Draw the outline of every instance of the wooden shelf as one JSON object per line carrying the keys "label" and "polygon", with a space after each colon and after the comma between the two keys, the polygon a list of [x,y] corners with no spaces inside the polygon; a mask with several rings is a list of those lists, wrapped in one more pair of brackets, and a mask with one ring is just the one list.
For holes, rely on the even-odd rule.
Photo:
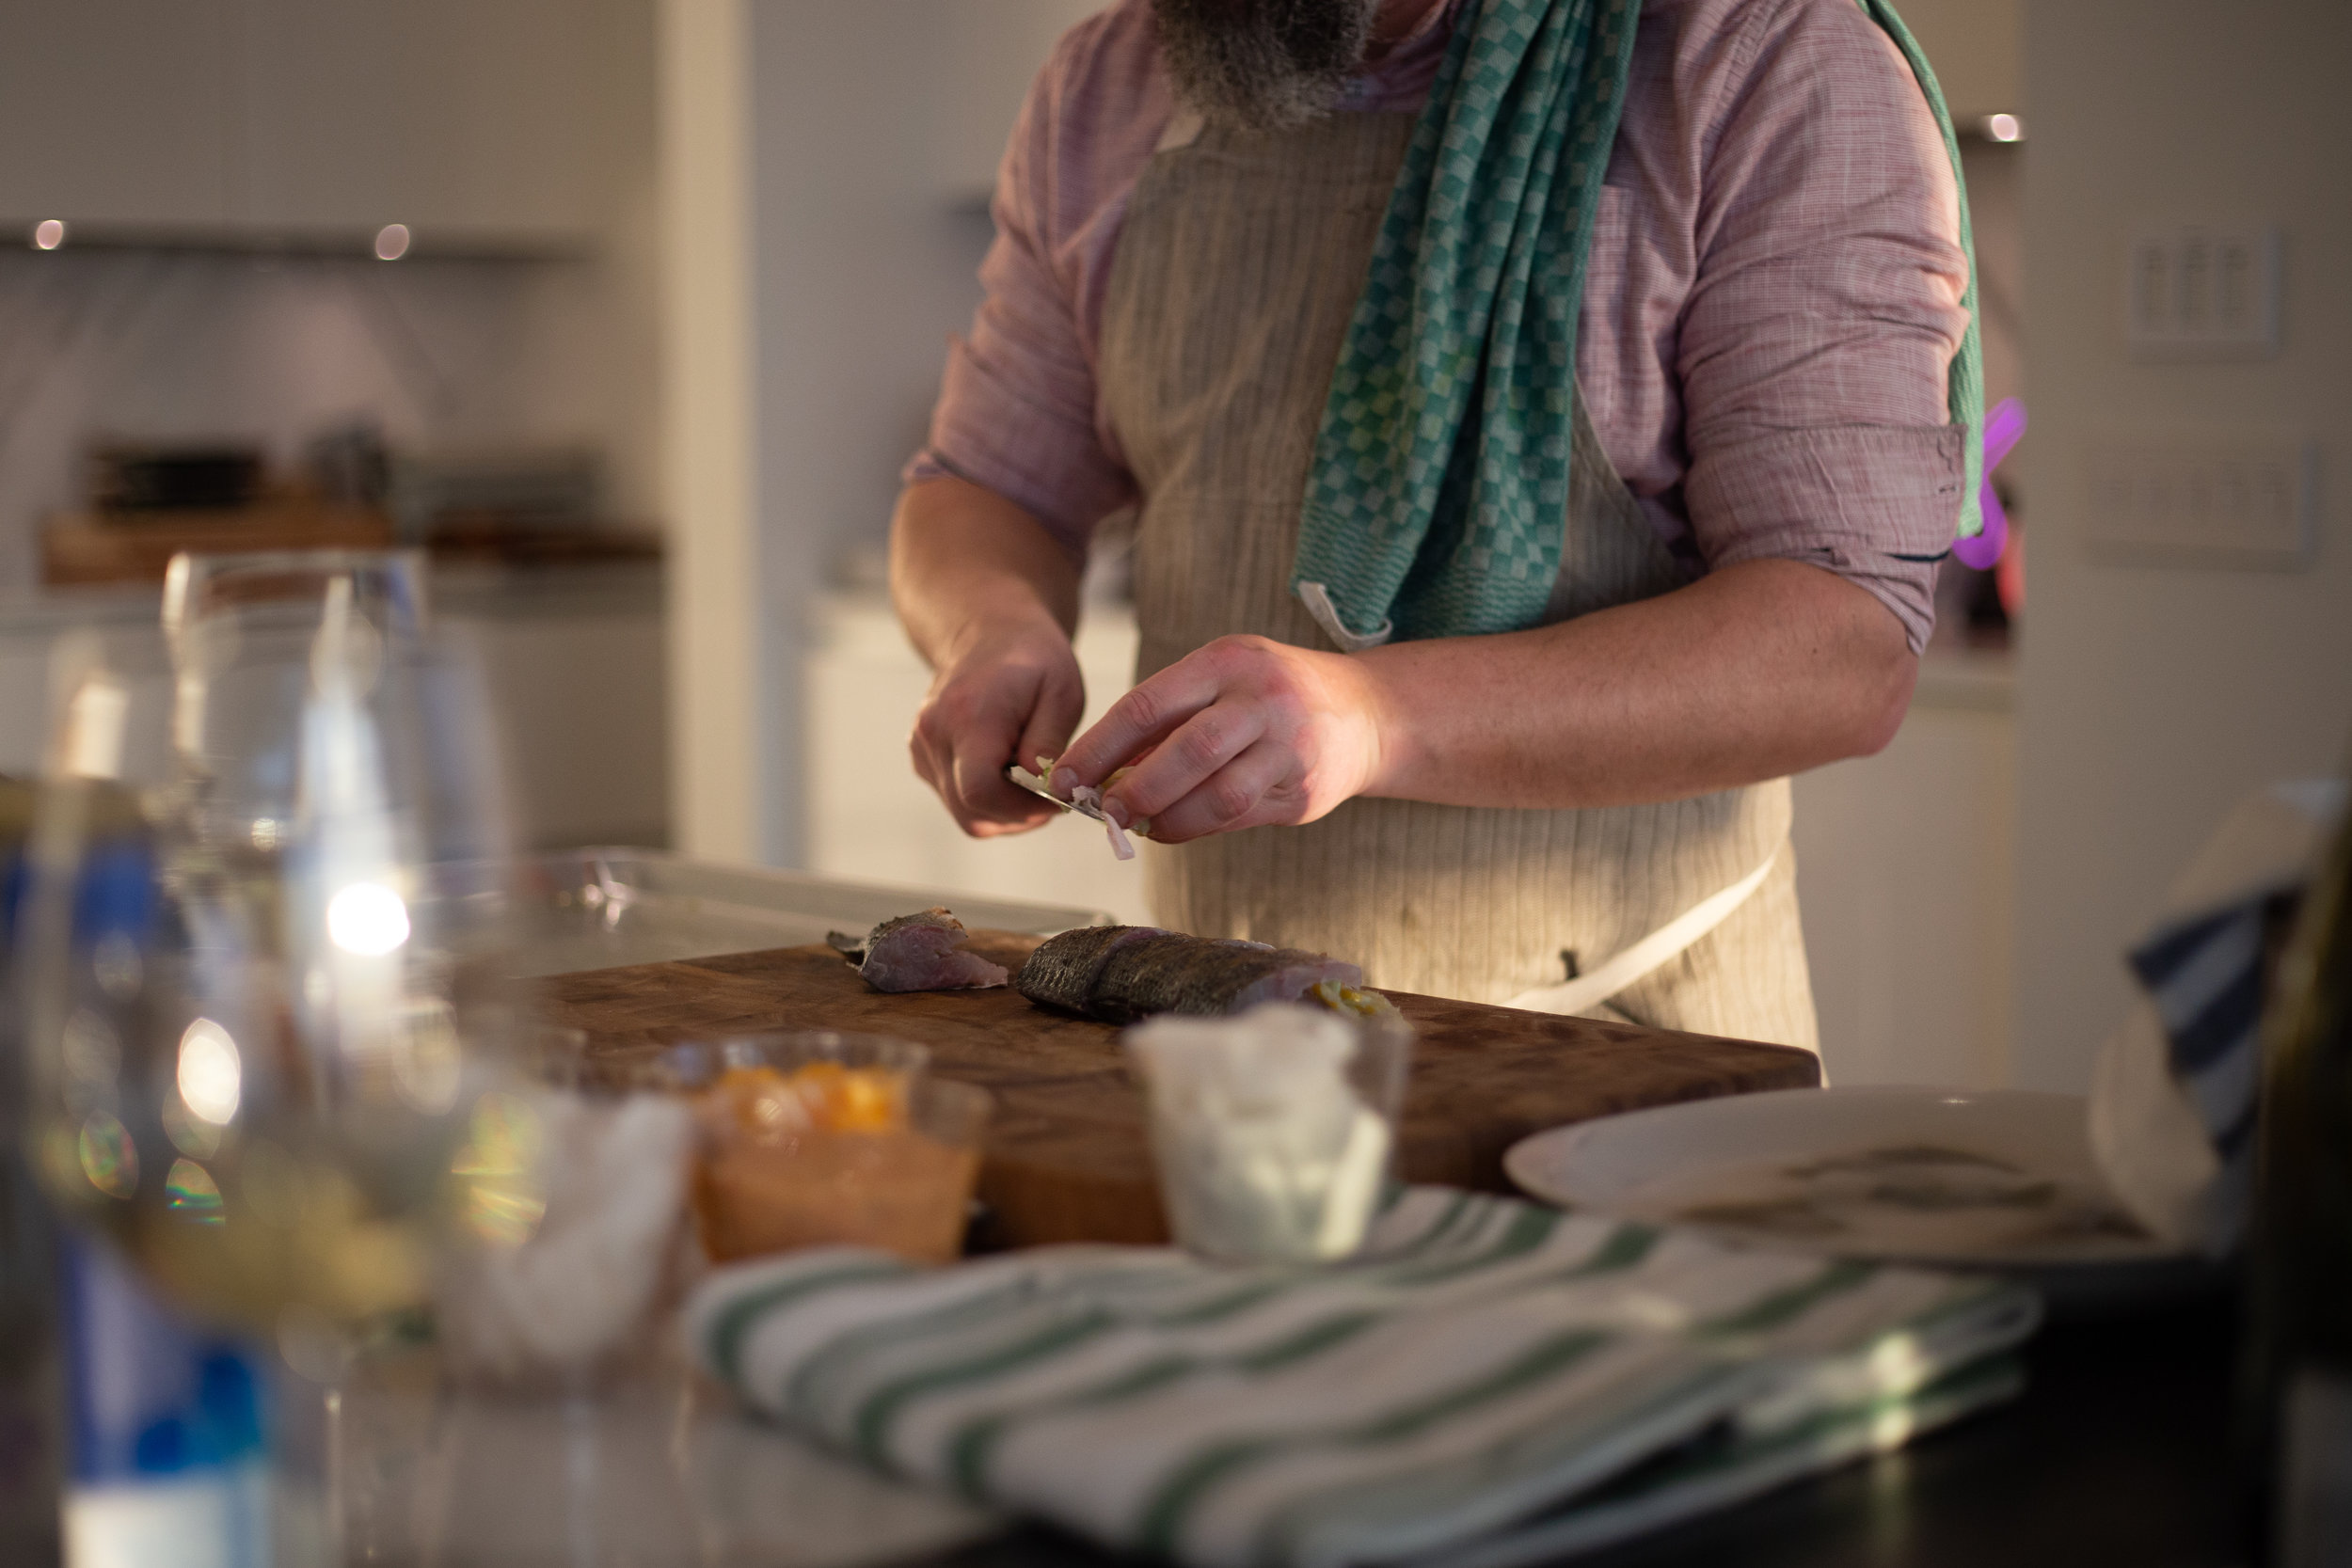
{"label": "wooden shelf", "polygon": [[[391,519],[377,510],[287,502],[234,510],[72,515],[56,519],[42,531],[42,583],[51,588],[161,582],[172,556],[180,552],[389,548],[396,543]],[[437,530],[425,546],[437,562],[518,568],[659,562],[664,552],[660,536],[646,530],[619,527],[542,527],[508,525],[476,517]]]}
{"label": "wooden shelf", "polygon": [[131,514],[85,514],[58,517],[43,530],[41,540],[42,582],[51,587],[161,581],[171,558],[182,551],[229,552],[282,549],[382,549],[394,543],[391,519],[379,511],[289,503],[217,511],[198,510]]}

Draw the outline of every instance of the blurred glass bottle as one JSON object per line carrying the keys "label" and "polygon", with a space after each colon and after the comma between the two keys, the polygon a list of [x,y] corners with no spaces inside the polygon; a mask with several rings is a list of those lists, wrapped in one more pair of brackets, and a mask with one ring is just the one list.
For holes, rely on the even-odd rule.
{"label": "blurred glass bottle", "polygon": [[[60,1456],[56,1289],[51,1225],[24,1156],[24,1063],[11,975],[0,984],[0,1562],[45,1568],[58,1560]],[[23,853],[34,800],[28,784],[0,778],[0,966],[12,949],[15,908],[23,884]]]}
{"label": "blurred glass bottle", "polygon": [[[11,899],[10,1032],[21,1085],[8,1120],[25,1133],[26,1164],[54,1200],[69,1178],[104,1193],[137,1185],[138,1074],[125,1071],[124,1040],[135,1040],[150,1011],[149,969],[162,914],[155,839],[137,791],[122,784],[131,709],[166,712],[172,682],[153,636],[75,634],[62,640],[56,659],[52,736]],[[42,1290],[51,1344],[49,1547],[72,1568],[259,1568],[270,1560],[269,1489],[261,1370],[266,1357],[167,1307],[109,1241],[56,1229],[40,1257],[54,1265]],[[33,1218],[31,1231],[48,1236],[54,1210]]]}
{"label": "blurred glass bottle", "polygon": [[2348,814],[2321,873],[2306,894],[2276,974],[2265,1020],[2257,1212],[2253,1239],[2243,1396],[2254,1532],[2265,1541],[2263,1560],[2290,1568],[2352,1563],[2352,814]]}

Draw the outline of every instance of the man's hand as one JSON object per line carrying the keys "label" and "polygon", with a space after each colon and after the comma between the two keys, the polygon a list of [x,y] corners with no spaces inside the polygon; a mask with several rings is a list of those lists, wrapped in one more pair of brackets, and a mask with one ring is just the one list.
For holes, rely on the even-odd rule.
{"label": "man's hand", "polygon": [[1004,778],[1005,766],[1059,752],[1084,711],[1083,683],[1070,639],[1077,614],[1078,561],[1073,549],[1012,501],[961,479],[943,478],[910,485],[902,495],[892,532],[893,595],[909,636],[936,673],[909,741],[915,771],[935,789],[965,832],[982,837],[1026,831],[1053,817],[1055,810]]}
{"label": "man's hand", "polygon": [[1152,839],[1171,843],[1248,827],[1311,822],[1366,788],[1379,768],[1380,742],[1373,693],[1358,663],[1347,657],[1290,646],[1254,636],[1228,636],[1207,644],[1133,689],[1063,754],[1051,783],[1058,795],[1078,784],[1096,785],[1124,764],[1134,768],[1105,793],[1104,810],[1125,825],[1148,816]]}
{"label": "man's hand", "polygon": [[1058,754],[1085,708],[1081,673],[1069,640],[1053,622],[1041,618],[1023,625],[992,626],[971,635],[953,655],[942,660],[909,740],[915,771],[934,788],[964,832],[981,838],[1027,831],[1057,816],[1052,807],[1008,782],[1003,770],[1009,761],[1034,768],[1037,756]]}

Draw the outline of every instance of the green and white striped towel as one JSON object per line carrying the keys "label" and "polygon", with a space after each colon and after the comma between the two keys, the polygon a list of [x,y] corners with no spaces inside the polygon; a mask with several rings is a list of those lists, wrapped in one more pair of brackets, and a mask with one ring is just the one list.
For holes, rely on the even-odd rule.
{"label": "green and white striped towel", "polygon": [[1432,1554],[1489,1568],[1604,1544],[1827,1466],[2017,1391],[2020,1378],[2002,1353],[2032,1332],[2040,1308],[2030,1291],[1988,1280],[1731,1248],[1693,1236],[1446,1189],[1413,1187],[1378,1219],[1364,1259],[1323,1270],[1213,1267],[1171,1249],[1053,1246],[927,1271],[864,1249],[829,1249],[720,1270],[689,1304],[688,1335],[701,1365],[755,1408],[885,1469],[1056,1522],[1115,1547],[1141,1547],[1198,1564],[1335,1564],[1408,1560]]}

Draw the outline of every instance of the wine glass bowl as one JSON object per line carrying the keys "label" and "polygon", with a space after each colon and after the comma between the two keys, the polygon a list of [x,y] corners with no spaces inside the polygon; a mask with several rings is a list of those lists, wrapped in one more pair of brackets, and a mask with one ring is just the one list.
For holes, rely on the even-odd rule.
{"label": "wine glass bowl", "polygon": [[197,1310],[278,1336],[330,1338],[425,1301],[434,1234],[486,1183],[514,1213],[513,1128],[475,1148],[483,1092],[500,1081],[511,1008],[501,964],[502,820],[477,688],[463,661],[427,635],[421,559],[411,554],[324,553],[179,558],[166,588],[163,660],[128,644],[80,646],[56,679],[61,719],[37,815],[22,967],[40,1165],[54,1197],[115,1234],[168,1290]]}

